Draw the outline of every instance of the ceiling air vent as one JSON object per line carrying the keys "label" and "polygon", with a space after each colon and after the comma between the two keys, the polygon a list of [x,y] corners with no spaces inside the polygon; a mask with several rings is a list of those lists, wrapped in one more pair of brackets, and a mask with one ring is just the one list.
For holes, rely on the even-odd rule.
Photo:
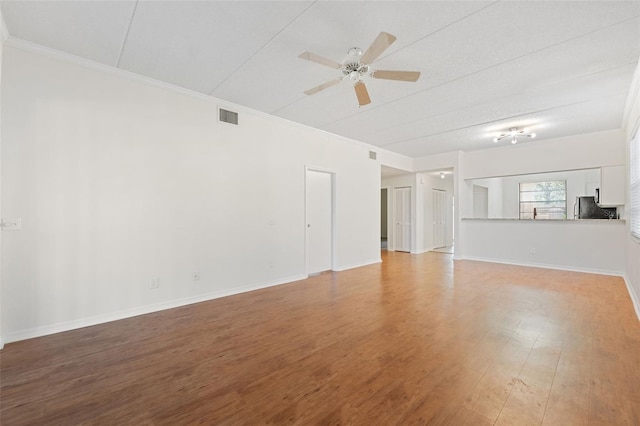
{"label": "ceiling air vent", "polygon": [[238,125],[238,113],[220,108],[219,109],[219,121],[228,123],[236,125]]}
{"label": "ceiling air vent", "polygon": [[377,158],[377,153],[373,151],[369,151],[369,158],[372,160],[376,160]]}

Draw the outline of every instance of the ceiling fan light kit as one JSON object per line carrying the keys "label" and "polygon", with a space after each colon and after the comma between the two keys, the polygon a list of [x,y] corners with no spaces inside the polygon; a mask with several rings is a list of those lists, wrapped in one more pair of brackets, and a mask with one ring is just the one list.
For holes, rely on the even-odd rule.
{"label": "ceiling fan light kit", "polygon": [[510,138],[512,144],[516,144],[518,140],[517,139],[518,137],[535,138],[537,133],[533,133],[527,128],[520,130],[514,127],[511,127],[508,132],[504,132],[499,135],[492,140],[496,143],[505,138]]}
{"label": "ceiling fan light kit", "polygon": [[307,51],[299,55],[299,58],[315,62],[328,67],[341,70],[343,76],[310,89],[303,92],[307,95],[312,95],[332,86],[336,85],[348,77],[354,85],[354,90],[360,107],[372,103],[365,84],[362,80],[366,77],[381,79],[412,82],[417,81],[420,76],[420,72],[414,71],[371,70],[371,65],[396,39],[396,37],[386,32],[381,32],[376,38],[366,51],[362,54],[362,49],[355,47],[350,48],[347,53],[347,57],[342,64]]}

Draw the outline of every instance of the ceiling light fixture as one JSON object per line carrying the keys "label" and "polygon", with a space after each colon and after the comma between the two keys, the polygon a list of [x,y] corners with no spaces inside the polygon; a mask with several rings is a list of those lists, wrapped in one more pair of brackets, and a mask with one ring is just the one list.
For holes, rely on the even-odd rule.
{"label": "ceiling light fixture", "polygon": [[521,136],[529,138],[535,138],[537,133],[533,133],[527,128],[522,129],[524,130],[519,130],[515,127],[511,127],[508,132],[502,132],[499,136],[494,138],[492,141],[497,142],[505,138],[510,138],[512,144],[517,143],[517,137],[521,137]]}
{"label": "ceiling light fixture", "polygon": [[445,174],[444,172],[440,172],[440,177],[441,179],[445,179]]}

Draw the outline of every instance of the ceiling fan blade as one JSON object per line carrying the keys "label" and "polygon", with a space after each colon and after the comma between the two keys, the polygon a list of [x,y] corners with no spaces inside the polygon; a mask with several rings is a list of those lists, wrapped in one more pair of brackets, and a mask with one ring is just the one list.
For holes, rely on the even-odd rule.
{"label": "ceiling fan blade", "polygon": [[359,106],[363,106],[368,104],[371,103],[371,102],[366,86],[363,82],[360,81],[354,85],[355,92],[359,103]]}
{"label": "ceiling fan blade", "polygon": [[304,59],[324,65],[336,69],[340,69],[342,66],[342,64],[307,51],[305,51],[298,56],[299,58]]}
{"label": "ceiling fan blade", "polygon": [[379,70],[375,70],[371,75],[371,77],[378,79],[396,80],[403,81],[413,82],[417,81],[421,73],[417,71],[401,71]]}
{"label": "ceiling fan blade", "polygon": [[366,64],[370,64],[378,58],[396,39],[396,37],[390,34],[385,32],[381,32],[369,47],[366,52],[362,55],[361,59],[361,63]]}
{"label": "ceiling fan blade", "polygon": [[340,83],[342,80],[342,78],[338,78],[330,81],[303,92],[307,95],[312,95],[325,89]]}

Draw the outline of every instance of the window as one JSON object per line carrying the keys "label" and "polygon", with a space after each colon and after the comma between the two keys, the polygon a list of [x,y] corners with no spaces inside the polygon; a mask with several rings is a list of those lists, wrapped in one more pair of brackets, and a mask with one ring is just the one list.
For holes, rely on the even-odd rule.
{"label": "window", "polygon": [[630,223],[631,235],[640,240],[640,137],[637,131],[630,144],[630,196],[631,200],[630,217]]}
{"label": "window", "polygon": [[566,193],[566,180],[559,180],[557,181],[527,182],[519,184],[519,189],[520,219],[566,219],[567,210]]}

